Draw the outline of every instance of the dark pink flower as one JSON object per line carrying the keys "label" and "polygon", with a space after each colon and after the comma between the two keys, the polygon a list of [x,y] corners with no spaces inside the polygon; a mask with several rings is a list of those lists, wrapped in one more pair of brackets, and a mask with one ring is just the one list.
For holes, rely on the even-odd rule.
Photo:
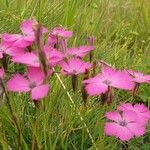
{"label": "dark pink flower", "polygon": [[137,114],[137,118],[140,123],[146,125],[148,122],[150,118],[150,110],[143,104],[137,104],[133,105],[129,103],[122,103],[118,108],[118,110],[125,111],[125,110],[129,110],[135,112]]}
{"label": "dark pink flower", "polygon": [[105,128],[104,126],[105,134],[107,135],[114,136],[118,138],[123,141],[128,141],[132,138],[134,137],[138,137],[144,135],[145,131],[145,130],[144,126],[140,124],[137,120],[137,114],[132,111],[124,111],[120,113],[118,112],[110,112],[106,113],[106,117],[108,120],[109,121],[105,123]]}
{"label": "dark pink flower", "polygon": [[69,75],[76,75],[85,73],[85,71],[91,67],[91,64],[83,61],[79,59],[75,58],[71,59],[70,58],[67,62],[65,61],[60,62],[60,65],[63,69],[64,74]]}
{"label": "dark pink flower", "polygon": [[31,96],[33,100],[38,100],[42,98],[43,98],[48,95],[49,85],[43,83],[45,78],[44,74],[41,70],[40,68],[34,67],[29,67],[28,70],[27,77],[24,76],[20,74],[16,74],[12,77],[11,78],[7,83],[7,87],[9,91],[18,92],[30,92],[31,90]]}
{"label": "dark pink flower", "polygon": [[134,84],[130,75],[125,71],[116,70],[108,66],[103,66],[102,69],[102,73],[92,78],[85,80],[84,81],[85,87],[89,95],[99,95],[108,91],[108,87],[119,88],[117,89],[132,90],[134,88]]}

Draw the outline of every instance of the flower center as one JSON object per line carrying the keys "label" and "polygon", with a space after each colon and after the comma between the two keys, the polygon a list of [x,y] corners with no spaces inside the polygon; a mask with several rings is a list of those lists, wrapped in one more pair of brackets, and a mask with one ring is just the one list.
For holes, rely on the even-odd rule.
{"label": "flower center", "polygon": [[122,126],[126,126],[127,124],[127,123],[124,119],[123,121],[119,121],[119,125]]}
{"label": "flower center", "polygon": [[35,82],[31,82],[30,81],[29,86],[31,89],[36,87],[36,83]]}
{"label": "flower center", "polygon": [[112,82],[108,80],[104,80],[103,83],[109,86],[111,83]]}
{"label": "flower center", "polygon": [[76,75],[77,71],[73,69],[72,71],[74,75],[75,73]]}

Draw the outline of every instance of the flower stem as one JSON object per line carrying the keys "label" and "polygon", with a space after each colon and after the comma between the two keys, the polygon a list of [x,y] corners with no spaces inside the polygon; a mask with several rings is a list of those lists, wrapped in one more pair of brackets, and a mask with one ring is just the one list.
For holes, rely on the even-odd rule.
{"label": "flower stem", "polygon": [[73,75],[72,78],[72,87],[74,92],[76,92],[78,85],[78,79],[77,75]]}
{"label": "flower stem", "polygon": [[21,131],[19,126],[17,118],[14,113],[11,105],[9,96],[4,83],[2,79],[0,79],[1,84],[4,92],[5,94],[7,105],[9,112],[10,112],[13,123],[16,127],[19,135],[18,140],[18,150],[21,150],[21,146],[22,140],[21,141],[22,136],[21,138],[22,134],[21,136]]}

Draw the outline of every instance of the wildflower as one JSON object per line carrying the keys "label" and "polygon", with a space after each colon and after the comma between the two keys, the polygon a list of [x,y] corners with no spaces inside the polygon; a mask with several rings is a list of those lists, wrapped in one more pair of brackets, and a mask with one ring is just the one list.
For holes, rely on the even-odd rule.
{"label": "wildflower", "polygon": [[129,110],[135,112],[137,115],[138,121],[143,124],[146,125],[148,122],[150,118],[150,110],[143,104],[137,104],[133,105],[129,103],[122,103],[118,108],[118,110],[122,111]]}
{"label": "wildflower", "polygon": [[149,83],[150,85],[150,75],[145,75],[145,74],[140,72],[136,72],[132,70],[128,70],[129,74],[133,77],[133,81],[137,83],[141,83],[139,84],[144,83]]}
{"label": "wildflower", "polygon": [[76,58],[72,58],[72,59],[67,60],[67,62],[64,61],[60,62],[60,65],[63,69],[63,73],[66,75],[71,75],[72,79],[72,85],[74,92],[76,91],[78,83],[78,79],[77,76],[78,74],[82,74],[86,72],[86,70],[88,70],[91,66],[91,64],[89,63],[87,63],[81,60]]}
{"label": "wildflower", "polygon": [[132,70],[128,70],[128,72],[133,78],[133,82],[135,82],[135,86],[133,90],[133,96],[135,96],[138,90],[141,83],[149,83],[150,85],[150,75],[146,75],[140,72],[136,72]]}
{"label": "wildflower", "polygon": [[29,35],[15,34],[10,34],[4,33],[3,36],[4,38],[5,36],[4,41],[6,42],[12,47],[26,48],[28,46],[32,45],[33,42],[35,38],[34,39],[34,35]]}
{"label": "wildflower", "polygon": [[13,56],[20,55],[25,53],[25,49],[16,47],[12,47],[6,42],[1,41],[0,48],[0,58],[3,58],[3,54],[8,54],[9,56]]}
{"label": "wildflower", "polygon": [[[27,53],[18,56],[14,56],[12,59],[13,62],[18,63],[24,64],[30,66],[36,67],[40,67],[40,63],[38,55],[36,52],[25,52]],[[51,67],[56,65],[61,61],[63,60],[64,56],[64,54],[51,47],[47,46],[44,46],[44,51],[46,58],[47,59],[49,64]]]}
{"label": "wildflower", "polygon": [[69,31],[62,27],[57,27],[53,29],[51,33],[51,34],[56,36],[59,37],[68,38],[72,37],[73,33],[72,31]]}
{"label": "wildflower", "polygon": [[63,53],[59,51],[52,47],[48,46],[44,46],[44,50],[49,64],[50,66],[54,66],[58,64],[59,62],[63,60],[65,56],[64,55]]}
{"label": "wildflower", "polygon": [[[22,33],[26,35],[27,34],[34,34],[34,27],[37,23],[38,22],[34,19],[26,19],[28,20],[24,20],[21,25],[20,28],[22,32]],[[42,27],[42,32],[43,34],[48,32],[48,29],[44,27]]]}
{"label": "wildflower", "polygon": [[72,55],[79,58],[82,58],[87,55],[90,51],[94,50],[94,46],[81,46],[77,48],[69,48],[67,49],[67,53],[70,55]]}
{"label": "wildflower", "polygon": [[143,127],[137,120],[137,114],[132,111],[124,111],[120,113],[121,112],[114,111],[116,112],[110,112],[106,113],[106,117],[108,120],[105,124],[104,130],[106,135],[114,136],[118,138],[123,141],[128,141],[132,138],[134,137],[138,137],[144,135],[145,131],[144,125]]}
{"label": "wildflower", "polygon": [[89,63],[87,63],[81,60],[76,58],[71,58],[73,59],[69,59],[66,63],[65,61],[60,62],[60,65],[63,69],[64,74],[69,75],[76,75],[85,73],[85,71],[91,67],[91,64]]}
{"label": "wildflower", "polygon": [[[26,20],[21,24],[20,28],[22,32],[22,34],[10,34],[4,33],[3,36],[3,41],[7,43],[8,44],[12,47],[25,48],[32,45],[32,44],[35,40],[34,28],[33,30],[33,28],[36,23],[36,21],[34,20],[28,19],[30,20]],[[42,28],[42,30],[43,32],[41,33],[46,33],[47,31],[47,29],[46,28]]]}
{"label": "wildflower", "polygon": [[41,70],[40,68],[34,67],[30,67],[28,68],[27,77],[24,77],[24,76],[20,74],[16,74],[12,77],[11,78],[7,83],[7,87],[9,91],[18,92],[30,92],[31,90],[31,96],[33,100],[38,100],[45,97],[46,96],[47,96],[49,88],[49,85],[43,83],[45,78],[44,74]]}
{"label": "wildflower", "polygon": [[86,89],[89,95],[99,95],[108,91],[109,87],[118,88],[118,89],[131,90],[134,88],[134,83],[132,82],[132,78],[129,76],[127,72],[123,70],[124,71],[118,70],[118,71],[114,69],[111,67],[107,66],[103,66],[102,69],[102,73],[101,73],[96,76],[92,78],[87,79],[89,80],[84,80],[84,82],[82,82],[86,85]]}

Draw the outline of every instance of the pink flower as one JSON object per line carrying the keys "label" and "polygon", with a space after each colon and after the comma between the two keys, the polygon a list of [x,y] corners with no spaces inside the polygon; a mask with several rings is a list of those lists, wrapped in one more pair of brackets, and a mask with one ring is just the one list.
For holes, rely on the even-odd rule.
{"label": "pink flower", "polygon": [[51,33],[53,35],[62,37],[67,38],[68,38],[72,37],[73,33],[72,31],[69,31],[62,27],[57,27],[53,29]]}
{"label": "pink flower", "polygon": [[33,67],[29,67],[28,70],[27,77],[24,76],[20,74],[15,74],[7,83],[7,87],[9,91],[18,92],[30,92],[31,90],[31,96],[33,100],[38,100],[45,97],[46,96],[47,96],[49,88],[49,85],[43,83],[45,78],[44,74],[41,70],[40,68]]}
{"label": "pink flower", "polygon": [[45,45],[44,47],[44,51],[45,53],[50,66],[54,66],[58,64],[58,63],[64,59],[65,55],[61,52],[52,47],[48,46]]}
{"label": "pink flower", "polygon": [[137,123],[137,114],[132,111],[124,111],[120,113],[118,112],[110,112],[106,113],[106,118],[110,120],[109,121],[105,123],[105,125],[104,130],[106,135],[115,136],[117,138],[118,138],[123,141],[128,141],[135,136],[136,137],[138,137],[144,135],[145,131],[144,125],[143,127],[138,121]]}
{"label": "pink flower", "polygon": [[4,53],[10,55],[8,56],[13,56],[20,55],[25,53],[25,49],[20,48],[16,47],[11,47],[7,42],[3,42],[3,40],[0,45],[0,58],[2,58]]}
{"label": "pink flower", "polygon": [[2,68],[0,68],[0,78],[3,78],[5,74],[4,69]]}
{"label": "pink flower", "polygon": [[4,33],[3,35],[3,39],[5,43],[8,43],[6,44],[12,47],[26,48],[28,46],[32,45],[32,44],[35,39],[34,34],[29,34],[25,35],[19,34],[10,34]]}
{"label": "pink flower", "polygon": [[143,104],[137,104],[133,105],[129,103],[122,103],[118,108],[118,110],[125,111],[125,110],[129,110],[135,112],[137,115],[138,121],[142,124],[146,125],[148,122],[150,118],[150,110]]}
{"label": "pink flower", "polygon": [[126,71],[122,71],[118,70],[118,71],[108,66],[103,66],[102,69],[102,73],[92,78],[85,80],[84,79],[85,89],[86,89],[88,94],[92,96],[93,95],[99,95],[108,91],[108,87],[112,87],[120,89],[128,90],[132,90],[134,87],[134,83],[132,82],[132,78],[130,76]]}
{"label": "pink flower", "polygon": [[149,83],[150,85],[150,75],[146,75],[140,72],[136,72],[132,70],[128,70],[129,74],[133,77],[133,81],[137,83]]}
{"label": "pink flower", "polygon": [[[21,25],[20,28],[23,34],[26,35],[31,35],[32,34],[33,36],[34,32],[34,28],[38,22],[34,19],[26,19],[28,20],[24,20]],[[44,27],[42,27],[42,32],[43,34],[48,32],[48,29]]]}
{"label": "pink flower", "polygon": [[94,50],[94,46],[81,46],[78,48],[69,48],[67,49],[67,53],[74,56],[82,58],[83,57],[87,55],[90,51]]}
{"label": "pink flower", "polygon": [[[12,61],[16,63],[20,63],[26,65],[35,67],[39,67],[40,65],[40,63],[38,55],[35,51],[35,53],[33,52],[27,52],[21,55],[18,55],[12,58]],[[50,47],[46,45],[45,47],[44,45],[44,51],[46,55],[46,57],[48,61],[48,62],[51,67],[56,65],[61,61],[64,59],[64,54],[62,52],[58,51],[54,48]]]}
{"label": "pink flower", "polygon": [[23,34],[34,34],[33,27],[37,22],[35,20],[31,19],[26,19],[28,20],[24,20],[20,26],[20,28]]}
{"label": "pink flower", "polygon": [[89,63],[87,63],[79,59],[75,58],[71,59],[70,59],[66,62],[64,61],[60,62],[60,65],[63,69],[64,74],[69,75],[76,75],[85,73],[85,71],[91,67],[91,64]]}
{"label": "pink flower", "polygon": [[[25,48],[32,45],[32,44],[35,40],[35,35],[33,27],[38,23],[34,20],[30,19],[29,20],[25,20],[21,25],[20,28],[22,32],[22,34],[10,34],[4,33],[2,36],[4,42],[11,47]],[[49,32],[48,31],[47,29],[43,27],[42,29],[43,33]]]}

